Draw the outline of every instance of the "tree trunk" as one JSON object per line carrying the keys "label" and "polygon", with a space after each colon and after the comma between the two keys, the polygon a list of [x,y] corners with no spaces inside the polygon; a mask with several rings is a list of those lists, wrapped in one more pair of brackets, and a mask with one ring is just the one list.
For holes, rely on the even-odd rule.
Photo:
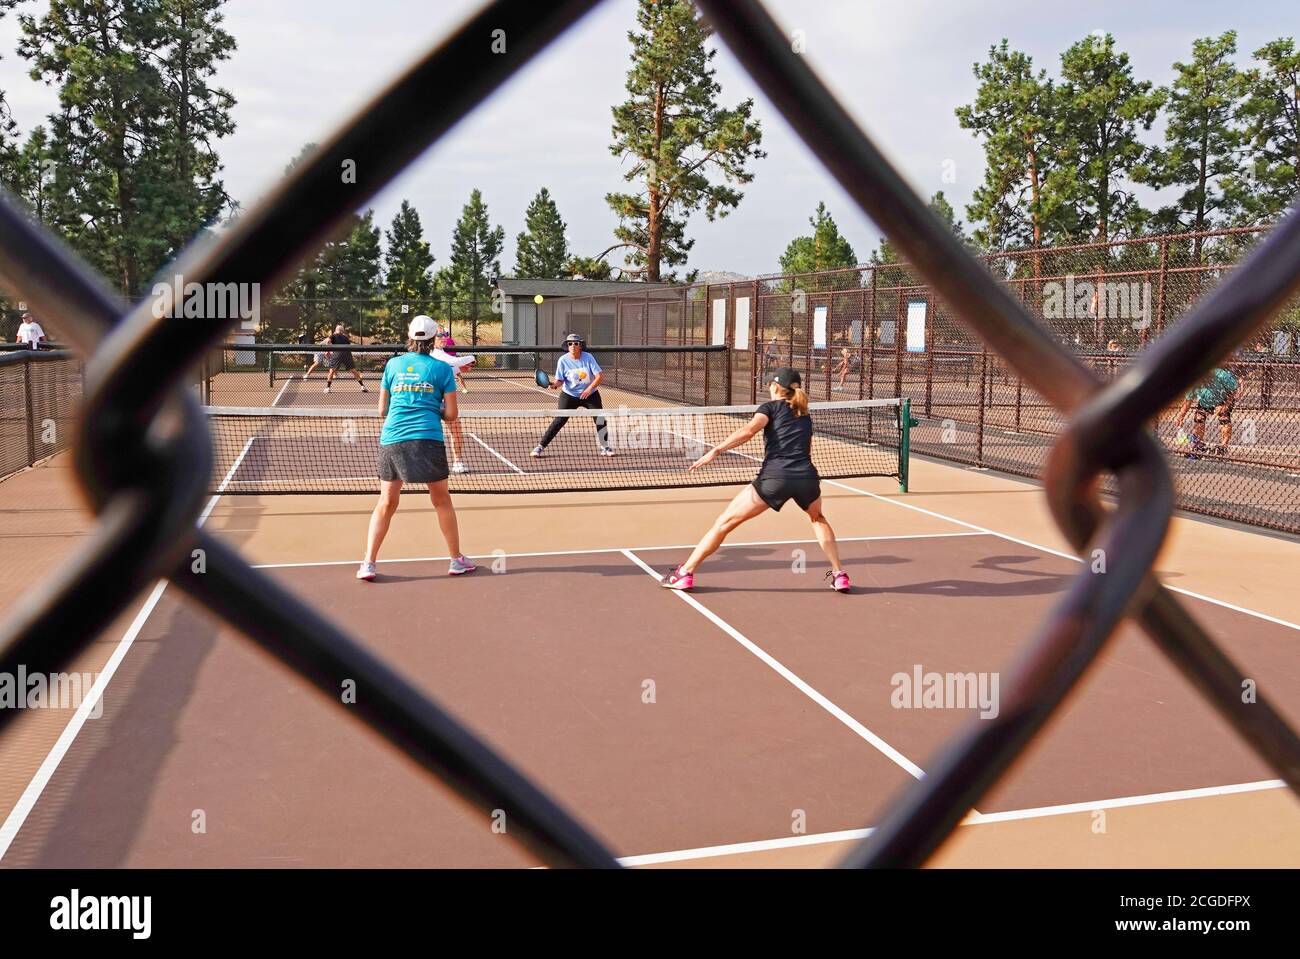
{"label": "tree trunk", "polygon": [[651,161],[647,194],[648,198],[646,263],[645,280],[651,282],[658,282],[660,278],[660,243],[662,228],[659,206],[660,200],[659,180],[657,163],[660,155],[664,115],[664,90],[661,82],[656,89],[654,109],[654,156]]}

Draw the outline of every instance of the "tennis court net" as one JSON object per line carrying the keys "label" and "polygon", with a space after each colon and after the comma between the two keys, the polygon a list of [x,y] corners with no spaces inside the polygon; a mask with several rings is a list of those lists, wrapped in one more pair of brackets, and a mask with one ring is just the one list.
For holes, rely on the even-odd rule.
{"label": "tennis court net", "polygon": [[[206,403],[215,406],[318,406],[320,393],[330,374],[344,396],[357,391],[354,374],[376,385],[388,360],[406,351],[402,345],[260,344],[226,344],[210,353],[202,371]],[[698,407],[730,403],[730,350],[724,346],[591,346],[588,350],[602,366],[607,405],[624,400],[631,406],[639,399],[654,399]],[[495,345],[477,346],[457,346],[459,355],[473,354],[476,364],[461,371],[461,384],[467,403],[487,408],[514,409],[536,404],[538,392],[532,377],[538,369],[554,373],[558,359],[565,352],[562,345],[517,347]],[[542,403],[551,404],[554,398],[541,391]]]}
{"label": "tennis court net", "polygon": [[[443,424],[449,463],[459,460],[466,470],[450,475],[450,489],[463,493],[562,492],[745,484],[754,478],[764,453],[762,434],[693,472],[688,466],[751,419],[758,406],[619,408],[600,410],[481,410],[462,412],[455,424]],[[378,490],[377,461],[382,421],[375,410],[206,407],[215,453],[212,491],[224,494],[372,493]],[[813,460],[823,478],[895,477],[906,491],[910,419],[907,399],[813,403]],[[530,455],[557,416],[567,421],[539,458]],[[406,491],[424,490],[424,486],[409,484]]]}

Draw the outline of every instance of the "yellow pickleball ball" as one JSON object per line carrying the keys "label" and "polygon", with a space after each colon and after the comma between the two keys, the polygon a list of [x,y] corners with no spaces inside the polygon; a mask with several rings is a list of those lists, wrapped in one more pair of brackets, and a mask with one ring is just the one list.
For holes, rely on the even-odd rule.
{"label": "yellow pickleball ball", "polygon": [[544,298],[541,294],[537,294],[534,298],[534,302],[539,305],[543,303]]}

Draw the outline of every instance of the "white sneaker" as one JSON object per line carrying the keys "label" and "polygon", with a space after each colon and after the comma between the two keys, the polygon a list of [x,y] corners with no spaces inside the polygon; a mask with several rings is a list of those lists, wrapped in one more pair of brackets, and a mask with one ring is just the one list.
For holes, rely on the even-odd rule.
{"label": "white sneaker", "polygon": [[358,580],[369,581],[373,581],[377,574],[376,562],[362,562],[357,570],[356,577]]}
{"label": "white sneaker", "polygon": [[600,448],[599,455],[604,456],[611,457],[615,455],[615,451],[610,447],[606,446]]}
{"label": "white sneaker", "polygon": [[451,467],[451,473],[464,474],[469,472],[469,467],[460,460],[456,460]]}
{"label": "white sneaker", "polygon": [[331,393],[331,387],[327,385],[324,389],[323,393],[327,394]]}
{"label": "white sneaker", "polygon": [[307,381],[309,377],[308,373],[304,372],[301,377],[303,381]]}
{"label": "white sneaker", "polygon": [[539,458],[543,455],[544,451],[544,447],[538,445],[531,451],[530,455],[535,458]]}

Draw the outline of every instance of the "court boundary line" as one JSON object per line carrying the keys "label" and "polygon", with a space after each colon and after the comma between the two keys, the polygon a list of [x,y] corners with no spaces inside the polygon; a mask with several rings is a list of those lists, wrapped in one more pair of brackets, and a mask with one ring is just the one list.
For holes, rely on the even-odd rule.
{"label": "court boundary line", "polygon": [[[686,549],[693,549],[696,543],[633,547],[613,547],[544,551],[474,553],[465,555],[471,558],[513,558],[620,553],[627,549],[641,552]],[[852,542],[941,538],[957,538],[990,535],[982,532],[947,532],[941,533],[876,535],[870,536],[836,537],[838,542]],[[253,568],[264,569],[354,565],[360,561],[355,559],[344,560],[294,563],[253,564]],[[783,540],[724,542],[721,548],[752,546],[804,545],[817,545],[816,539],[789,539]],[[451,556],[429,556],[377,560],[378,565],[397,563],[440,562],[449,560]]]}
{"label": "court boundary line", "polygon": [[[998,813],[970,814],[959,825],[972,826],[1094,812],[1100,810],[1162,804],[1284,788],[1282,780],[1266,780],[1218,787],[1206,787],[1109,799],[1101,801],[1026,808]],[[873,832],[874,826],[802,836],[794,836],[619,857],[620,864],[627,866],[641,866],[713,858],[757,852],[858,840],[868,837]]]}
{"label": "court boundary line", "polygon": [[[672,593],[707,619],[834,718],[910,775],[917,779],[925,778],[925,771],[901,752],[815,688],[792,670],[727,622],[719,615],[685,592],[673,589]],[[623,554],[656,581],[661,581],[659,574],[632,551],[624,549]]]}
{"label": "court boundary line", "polygon": [[[168,579],[160,579],[129,625],[113,651],[105,662],[89,692],[65,726],[0,826],[0,863],[6,854],[82,729],[90,713],[101,700],[116,672],[161,599],[169,583]],[[210,499],[195,525],[202,527],[223,495],[220,490],[242,463],[255,438],[250,437],[235,462],[227,472],[217,492]]]}
{"label": "court boundary line", "polygon": [[[901,502],[894,498],[851,486],[841,481],[822,480],[827,484],[903,508],[911,510],[1036,550],[1080,563],[1086,562],[1081,557],[954,517],[914,504]],[[1256,610],[1241,606],[1184,588],[1164,583],[1165,588],[1178,593],[1300,632],[1300,625]],[[914,493],[910,495],[927,495],[922,493]]]}
{"label": "court boundary line", "polygon": [[480,438],[473,432],[467,432],[466,434],[491,454],[512,469],[519,475],[527,475],[526,471],[519,467]]}

